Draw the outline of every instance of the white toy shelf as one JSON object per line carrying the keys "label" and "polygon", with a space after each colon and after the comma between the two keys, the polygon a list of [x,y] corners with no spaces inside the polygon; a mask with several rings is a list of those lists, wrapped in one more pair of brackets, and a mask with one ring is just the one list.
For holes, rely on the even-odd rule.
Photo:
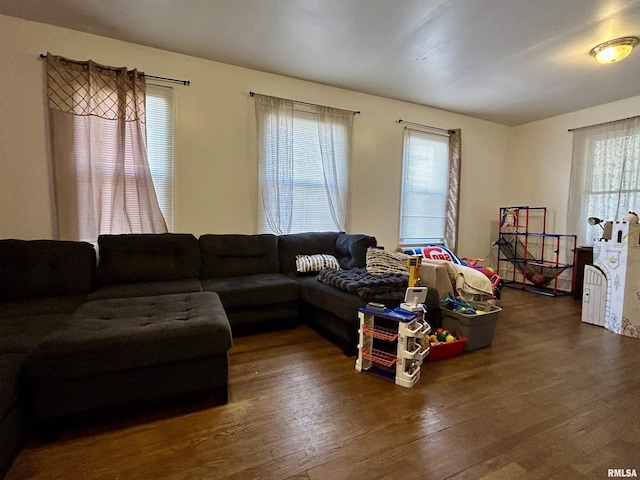
{"label": "white toy shelf", "polygon": [[355,367],[359,372],[371,369],[376,372],[392,376],[396,384],[409,388],[413,386],[420,377],[420,368],[424,359],[429,354],[429,347],[424,348],[415,338],[422,338],[430,333],[431,327],[423,320],[424,312],[410,312],[399,308],[382,311],[372,310],[365,307],[361,307],[358,314],[360,320],[358,354]]}

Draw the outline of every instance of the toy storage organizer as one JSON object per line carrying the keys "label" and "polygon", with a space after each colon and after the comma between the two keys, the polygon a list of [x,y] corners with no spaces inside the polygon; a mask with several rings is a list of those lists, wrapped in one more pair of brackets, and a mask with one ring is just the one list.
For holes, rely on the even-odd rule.
{"label": "toy storage organizer", "polygon": [[573,273],[577,244],[577,236],[572,234],[546,233],[547,211],[546,207],[517,206],[517,207],[500,207],[498,248],[497,271],[507,286],[550,296],[567,295],[573,292]]}
{"label": "toy storage organizer", "polygon": [[393,378],[396,384],[409,388],[413,386],[420,379],[420,369],[424,359],[429,354],[429,347],[424,348],[415,338],[422,338],[430,333],[431,327],[423,320],[424,312],[413,312],[405,311],[399,308],[393,310],[377,311],[361,307],[358,314],[360,320],[358,354],[355,366],[357,371],[370,370]]}

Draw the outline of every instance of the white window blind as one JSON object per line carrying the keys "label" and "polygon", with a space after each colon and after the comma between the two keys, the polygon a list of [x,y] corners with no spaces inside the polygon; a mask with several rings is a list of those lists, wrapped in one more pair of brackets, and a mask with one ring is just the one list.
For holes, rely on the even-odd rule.
{"label": "white window blind", "polygon": [[[292,220],[290,233],[296,233],[312,231],[340,231],[333,219],[326,187],[320,148],[318,121],[315,114],[301,110],[295,110],[291,135],[293,147],[293,165]],[[336,163],[337,177],[342,183],[339,187],[343,195],[347,196],[348,184],[348,131],[340,125],[333,125],[334,137],[333,150],[337,152]],[[266,137],[266,152],[277,151],[275,147],[268,144],[277,141],[279,125],[277,121],[269,121]],[[264,233],[272,233],[268,224],[263,202],[259,202],[259,230]],[[266,188],[276,189],[278,185],[271,185]]]}
{"label": "white window blind", "polygon": [[399,236],[399,245],[416,245],[436,243],[444,243],[447,208],[447,198],[449,186],[449,137],[404,128],[403,166],[401,192],[401,206]]}
{"label": "white window blind", "polygon": [[158,85],[146,84],[146,118],[147,140],[148,160],[159,205],[165,219],[167,229],[171,232],[174,228],[174,93],[172,88]]}

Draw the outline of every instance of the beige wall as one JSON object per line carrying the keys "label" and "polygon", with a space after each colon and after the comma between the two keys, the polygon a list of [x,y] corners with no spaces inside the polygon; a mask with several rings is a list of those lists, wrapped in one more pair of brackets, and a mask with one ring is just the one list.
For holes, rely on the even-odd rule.
{"label": "beige wall", "polygon": [[175,184],[175,231],[195,233],[255,233],[257,222],[257,165],[253,103],[249,91],[361,111],[355,119],[352,173],[352,196],[349,231],[375,235],[385,248],[394,249],[397,243],[402,145],[402,127],[395,122],[398,118],[445,128],[461,128],[463,133],[462,191],[459,253],[466,256],[486,256],[491,248],[490,224],[505,199],[502,188],[514,179],[506,175],[510,129],[504,126],[421,106],[250,70],[0,15],[0,113],[0,238],[52,238],[51,201],[46,140],[43,65],[38,55],[46,51],[80,60],[91,59],[107,65],[134,67],[151,74],[191,80],[191,87],[175,86],[177,106]]}

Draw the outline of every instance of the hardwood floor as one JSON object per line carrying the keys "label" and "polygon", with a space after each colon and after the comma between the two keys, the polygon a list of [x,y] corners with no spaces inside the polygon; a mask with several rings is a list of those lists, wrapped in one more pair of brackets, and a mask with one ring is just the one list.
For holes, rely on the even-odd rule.
{"label": "hardwood floor", "polygon": [[552,298],[505,288],[493,346],[436,362],[424,362],[421,380],[411,389],[395,386],[391,380],[369,372],[358,373],[354,368],[355,359],[344,356],[337,348],[304,325],[296,329],[237,338],[231,353],[230,403],[213,408],[204,402],[143,413],[71,428],[58,441],[45,445],[33,438],[21,452],[7,476],[7,480],[36,479],[333,479],[607,479],[609,469],[640,469],[640,341],[580,322],[580,303],[571,296]]}

